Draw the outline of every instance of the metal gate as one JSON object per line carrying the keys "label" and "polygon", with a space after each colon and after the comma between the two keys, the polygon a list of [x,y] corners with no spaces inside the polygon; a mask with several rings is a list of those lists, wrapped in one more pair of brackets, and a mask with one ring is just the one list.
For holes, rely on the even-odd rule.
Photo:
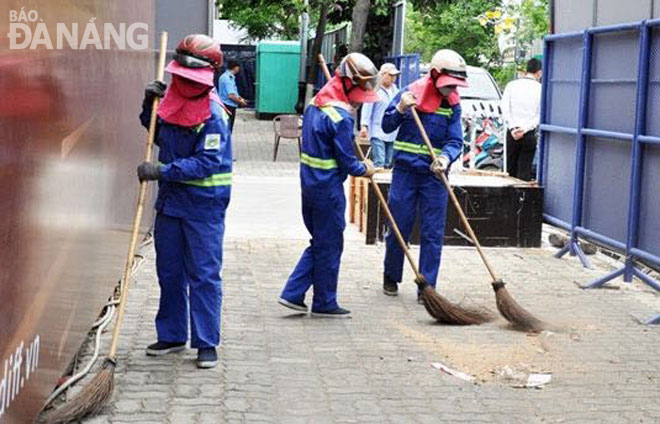
{"label": "metal gate", "polygon": [[[591,265],[578,244],[578,238],[586,238],[624,253],[626,259],[623,267],[588,284],[585,288],[596,288],[622,275],[627,283],[636,277],[655,289],[660,291],[660,284],[636,266],[640,262],[660,268],[660,197],[657,192],[660,182],[660,121],[651,118],[660,114],[660,19],[621,25],[591,28],[580,32],[552,35],[545,38],[543,94],[541,116],[540,163],[538,179],[545,188],[544,216],[547,221],[571,232],[571,242],[556,255],[577,255],[585,267]],[[646,322],[660,323],[660,314]]]}
{"label": "metal gate", "polygon": [[398,82],[399,87],[402,88],[415,81],[420,77],[420,57],[419,53],[414,53],[388,57],[384,59],[387,62],[393,63],[401,73]]}

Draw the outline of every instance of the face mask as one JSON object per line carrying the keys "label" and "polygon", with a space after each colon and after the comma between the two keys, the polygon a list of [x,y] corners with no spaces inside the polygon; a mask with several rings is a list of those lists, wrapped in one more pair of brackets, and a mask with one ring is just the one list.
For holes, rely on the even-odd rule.
{"label": "face mask", "polygon": [[451,94],[456,90],[456,87],[454,86],[445,86],[438,89],[438,90],[444,97],[448,97]]}
{"label": "face mask", "polygon": [[173,78],[173,85],[175,85],[177,91],[182,97],[187,98],[194,98],[199,97],[208,93],[211,88],[209,86],[186,79],[175,75]]}

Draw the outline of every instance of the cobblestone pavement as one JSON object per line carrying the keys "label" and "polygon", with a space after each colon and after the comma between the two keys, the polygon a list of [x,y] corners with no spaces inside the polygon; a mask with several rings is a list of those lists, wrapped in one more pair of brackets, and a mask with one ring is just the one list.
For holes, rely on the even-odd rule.
{"label": "cobblestone pavement", "polygon": [[[605,257],[594,258],[597,270],[584,270],[575,259],[555,260],[550,249],[487,249],[487,253],[504,277],[513,296],[529,310],[560,328],[556,331],[532,336],[510,330],[502,319],[479,327],[454,327],[435,324],[422,307],[416,304],[411,274],[406,275],[400,296],[393,298],[381,295],[383,246],[366,246],[353,225],[347,227],[339,290],[339,304],[354,311],[352,320],[315,319],[302,314],[294,314],[275,303],[280,290],[306,244],[307,235],[301,221],[295,142],[284,143],[277,162],[273,163],[270,123],[255,121],[245,112],[237,120],[236,177],[227,223],[224,271],[223,337],[218,368],[198,371],[194,365],[195,350],[153,359],[144,355],[144,347],[155,339],[154,320],[159,294],[155,276],[153,251],[148,248],[131,294],[120,348],[114,399],[101,416],[85,421],[94,423],[436,423],[660,423],[660,329],[640,325],[633,317],[648,317],[660,312],[660,297],[644,285],[615,282],[616,290],[581,291],[574,283],[585,283],[613,267]],[[468,248],[445,248],[439,290],[451,300],[495,308],[490,282],[474,251]],[[515,388],[531,372],[552,373],[552,381],[541,389]],[[438,362],[477,378],[470,383],[430,366]]]}

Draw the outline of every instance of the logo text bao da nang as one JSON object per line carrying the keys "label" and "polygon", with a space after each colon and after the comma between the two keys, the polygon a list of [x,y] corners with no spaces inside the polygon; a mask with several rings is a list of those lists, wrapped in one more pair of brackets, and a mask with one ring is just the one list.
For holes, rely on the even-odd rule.
{"label": "logo text bao da nang", "polygon": [[123,49],[144,50],[148,48],[148,24],[139,22],[128,25],[124,23],[96,23],[96,17],[91,17],[86,24],[71,23],[69,24],[61,23],[48,27],[39,16],[37,10],[26,10],[22,7],[21,10],[9,10],[9,31],[7,35],[10,41],[9,48],[13,50],[24,49],[85,49],[89,48],[98,50]]}

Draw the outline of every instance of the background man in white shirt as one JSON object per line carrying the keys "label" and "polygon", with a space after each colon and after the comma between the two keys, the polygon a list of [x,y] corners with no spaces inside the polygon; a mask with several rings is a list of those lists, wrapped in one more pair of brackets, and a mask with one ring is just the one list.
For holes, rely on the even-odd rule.
{"label": "background man in white shirt", "polygon": [[510,82],[506,87],[501,101],[501,105],[504,121],[507,128],[507,171],[511,176],[528,181],[535,179],[532,166],[537,144],[537,131],[540,117],[541,85],[538,81],[542,75],[541,62],[536,59],[530,59],[527,64],[527,74],[522,78]]}

